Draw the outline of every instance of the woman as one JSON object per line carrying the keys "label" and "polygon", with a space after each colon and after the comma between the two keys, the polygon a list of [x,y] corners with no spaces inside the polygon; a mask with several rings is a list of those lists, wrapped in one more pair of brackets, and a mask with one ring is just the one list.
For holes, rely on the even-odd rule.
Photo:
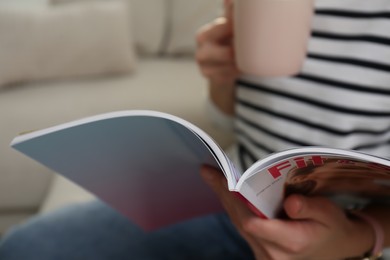
{"label": "woman", "polygon": [[[385,156],[390,154],[389,138],[390,120],[390,74],[386,70],[390,60],[386,55],[390,48],[383,43],[390,34],[390,30],[385,30],[388,16],[382,10],[390,10],[390,1],[380,0],[318,0],[307,60],[300,74],[290,78],[258,78],[241,75],[235,65],[232,38],[231,2],[226,1],[226,16],[202,28],[197,37],[198,48],[196,57],[202,73],[208,78],[210,85],[210,108],[222,125],[231,126],[231,117],[235,117],[234,127],[238,142],[232,150],[232,158],[243,170],[254,161],[274,151],[296,146],[311,145],[323,145],[362,150]],[[285,200],[284,208],[289,219],[264,220],[257,217],[226,189],[226,181],[217,170],[205,166],[200,174],[220,198],[230,217],[224,214],[202,217],[146,234],[101,203],[75,206],[33,220],[9,233],[0,243],[0,260],[17,259],[254,259],[340,259],[378,253],[381,246],[380,236],[364,218],[352,218],[328,198],[291,195]],[[385,230],[384,246],[390,246],[389,208],[379,204],[373,204],[363,210]]]}

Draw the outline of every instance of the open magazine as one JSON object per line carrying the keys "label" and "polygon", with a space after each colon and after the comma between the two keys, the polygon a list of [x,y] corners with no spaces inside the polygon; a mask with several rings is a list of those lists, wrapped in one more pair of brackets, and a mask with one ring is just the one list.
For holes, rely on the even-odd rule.
{"label": "open magazine", "polygon": [[244,172],[239,172],[223,151],[211,137],[195,125],[175,116],[155,111],[132,110],[113,112],[89,117],[48,128],[19,135],[11,143],[12,147],[83,187],[145,229],[150,230],[202,215],[222,210],[221,205],[214,193],[202,180],[199,173],[201,166],[206,164],[221,169],[227,180],[229,190],[238,194],[260,217],[273,218],[280,214],[283,199],[291,193],[298,193],[308,195],[326,195],[343,194],[364,198],[381,198],[390,196],[390,160],[352,151],[321,147],[308,147],[292,149],[273,154],[255,163]]}

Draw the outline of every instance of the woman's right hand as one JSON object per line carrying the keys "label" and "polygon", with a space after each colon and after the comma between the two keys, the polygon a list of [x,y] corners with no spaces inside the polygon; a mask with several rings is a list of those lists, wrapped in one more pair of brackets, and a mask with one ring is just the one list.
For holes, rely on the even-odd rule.
{"label": "woman's right hand", "polygon": [[232,5],[231,1],[225,1],[225,16],[219,18],[204,26],[198,31],[196,39],[197,43],[197,49],[195,57],[200,69],[201,73],[209,80],[211,84],[216,86],[225,87],[234,85],[234,82],[238,75],[238,70],[236,66],[234,55],[233,40],[232,11]]}
{"label": "woman's right hand", "polygon": [[195,57],[202,75],[208,79],[210,87],[210,96],[214,103],[224,112],[228,114],[233,114],[234,86],[235,81],[239,75],[239,71],[236,65],[234,52],[233,41],[232,8],[232,1],[226,0],[225,3],[225,16],[218,18],[212,22],[204,26],[198,31],[196,39],[197,41],[197,48]]}

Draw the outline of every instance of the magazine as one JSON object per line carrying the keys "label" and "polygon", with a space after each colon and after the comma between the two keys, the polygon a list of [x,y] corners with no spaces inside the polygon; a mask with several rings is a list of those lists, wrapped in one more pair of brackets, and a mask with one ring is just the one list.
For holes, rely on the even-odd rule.
{"label": "magazine", "polygon": [[390,196],[390,160],[354,151],[322,147],[305,147],[291,149],[272,154],[256,162],[244,172],[238,171],[223,150],[208,134],[188,121],[166,113],[144,110],[131,110],[106,113],[19,135],[10,143],[12,147],[83,187],[145,229],[150,230],[203,215],[221,211],[222,207],[216,196],[201,178],[199,173],[201,165],[209,165],[220,169],[226,178],[229,190],[234,192],[246,202],[255,213],[264,218],[274,218],[281,214],[283,199],[290,194],[295,193],[307,195],[325,195],[342,194],[365,198],[381,198]]}

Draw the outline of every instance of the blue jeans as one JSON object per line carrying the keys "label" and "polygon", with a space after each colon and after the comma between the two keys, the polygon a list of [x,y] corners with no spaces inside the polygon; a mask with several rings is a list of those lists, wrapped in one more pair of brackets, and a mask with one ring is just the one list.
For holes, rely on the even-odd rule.
{"label": "blue jeans", "polygon": [[197,218],[149,233],[144,232],[124,217],[103,203],[98,201],[88,202],[88,203],[72,205],[51,213],[34,218],[10,231],[0,242],[0,260],[7,260],[90,260],[155,259],[195,259],[199,260],[204,259],[223,260],[236,259],[254,259],[251,250],[232,225],[226,214],[218,214]]}

